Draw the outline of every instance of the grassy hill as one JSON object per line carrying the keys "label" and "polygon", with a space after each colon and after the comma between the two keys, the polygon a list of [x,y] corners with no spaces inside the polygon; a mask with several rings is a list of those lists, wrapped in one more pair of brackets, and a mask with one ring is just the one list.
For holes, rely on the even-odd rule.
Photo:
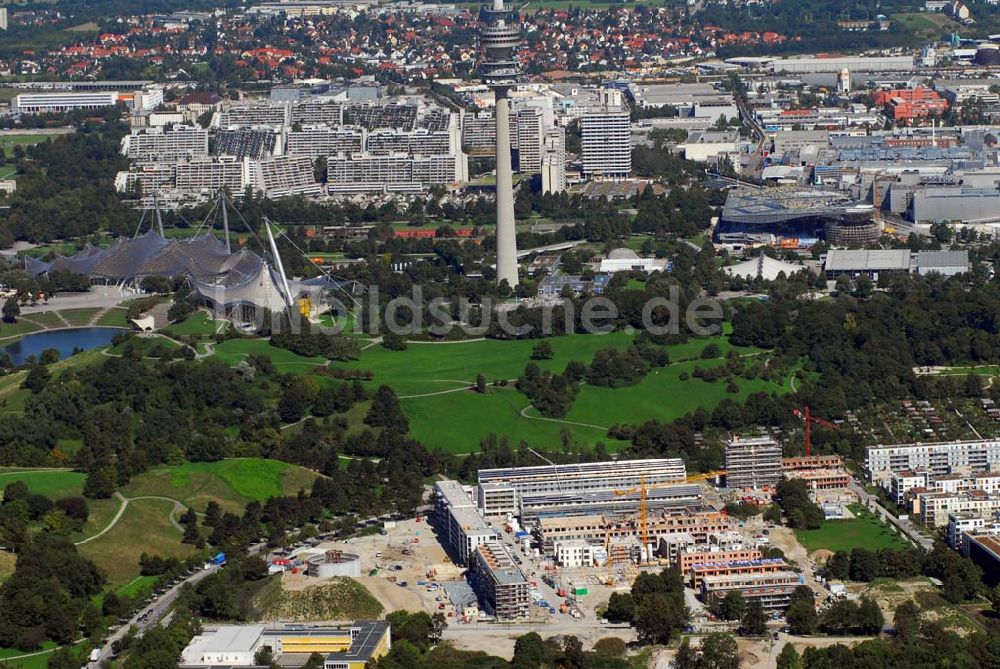
{"label": "grassy hill", "polygon": [[284,590],[279,579],[272,577],[257,594],[253,603],[257,619],[265,621],[287,621],[291,622],[378,619],[383,611],[383,607],[363,585],[352,579],[344,577],[336,577],[323,584],[293,591]]}
{"label": "grassy hill", "polygon": [[180,465],[152,469],[135,478],[121,492],[128,497],[156,496],[171,498],[201,511],[210,500],[216,500],[225,510],[240,511],[249,501],[265,501],[270,497],[297,493],[300,489],[309,488],[317,475],[309,470],[284,462],[260,458],[241,458],[210,462],[187,463]]}

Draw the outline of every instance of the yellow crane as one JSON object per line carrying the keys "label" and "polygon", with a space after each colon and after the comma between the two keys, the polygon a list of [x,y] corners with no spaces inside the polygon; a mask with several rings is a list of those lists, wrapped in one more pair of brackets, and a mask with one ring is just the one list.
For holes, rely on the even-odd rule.
{"label": "yellow crane", "polygon": [[[639,519],[643,553],[645,557],[640,558],[649,562],[648,556],[649,550],[648,527],[647,496],[648,490],[678,485],[678,481],[661,482],[647,486],[644,477],[640,477],[640,485],[631,488],[612,491],[617,496],[622,496],[639,492],[640,498]],[[607,554],[608,576],[608,583],[613,582],[613,559],[611,547],[611,530],[610,524],[606,527],[605,550]],[[688,475],[685,480],[688,484],[717,478],[725,474],[725,470],[715,470],[710,472]]]}

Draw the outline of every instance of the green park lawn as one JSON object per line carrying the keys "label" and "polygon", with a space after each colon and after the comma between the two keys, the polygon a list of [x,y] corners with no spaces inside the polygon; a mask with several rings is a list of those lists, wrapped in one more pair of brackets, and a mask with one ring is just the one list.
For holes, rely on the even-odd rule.
{"label": "green park lawn", "polygon": [[622,388],[608,388],[583,385],[565,420],[609,427],[617,423],[638,424],[654,418],[669,422],[701,407],[710,411],[726,397],[741,402],[754,392],[784,392],[781,384],[760,379],[747,380],[739,377],[735,379],[740,392],[728,394],[726,380],[708,382],[692,377],[685,381],[679,378],[684,371],[690,373],[697,366],[707,369],[721,364],[721,360],[674,363],[662,369],[653,369],[639,384]]}
{"label": "green park lawn", "polygon": [[0,132],[0,147],[8,156],[12,156],[14,147],[18,145],[23,146],[29,146],[41,143],[47,139],[47,136],[43,134],[7,134]]}
{"label": "green park lawn", "polygon": [[848,551],[854,548],[877,550],[885,548],[903,548],[908,545],[888,527],[882,523],[861,505],[853,504],[848,507],[855,516],[853,519],[824,521],[820,528],[812,530],[797,530],[795,534],[799,542],[810,552],[822,549],[833,551]]}
{"label": "green park lawn", "polygon": [[96,321],[95,325],[118,327],[129,327],[126,317],[127,313],[127,309],[119,307],[114,307],[101,315]]}
{"label": "green park lawn", "polygon": [[570,360],[589,362],[598,350],[609,347],[627,348],[635,337],[620,331],[604,335],[576,335],[547,338],[555,354],[551,360],[534,361],[530,359],[532,349],[538,344],[539,340],[519,340],[513,341],[483,340],[448,343],[410,343],[405,351],[391,351],[379,345],[363,351],[359,360],[334,366],[375,372],[372,388],[384,384],[391,386],[400,397],[437,392],[471,384],[481,372],[489,383],[496,379],[515,380],[529,362],[536,362],[540,368],[561,371]]}
{"label": "green park lawn", "polygon": [[208,313],[201,311],[197,311],[183,321],[169,325],[165,330],[172,336],[210,337],[216,333],[219,323],[211,318]]}
{"label": "green park lawn", "polygon": [[462,454],[480,451],[480,440],[492,433],[507,437],[514,446],[522,440],[539,449],[556,449],[562,446],[562,432],[567,429],[574,442],[591,446],[602,440],[611,451],[624,447],[627,443],[609,439],[605,430],[522,416],[519,412],[530,404],[529,399],[513,388],[490,388],[484,396],[469,390],[434,396],[401,400],[401,405],[410,422],[411,434],[430,448],[441,448],[453,453]]}
{"label": "green park lawn", "polygon": [[79,309],[75,309],[63,310],[58,313],[72,326],[84,326],[88,324],[93,317],[102,310],[99,308],[83,308]]}
{"label": "green park lawn", "polygon": [[[591,387],[584,384],[568,416],[561,420],[542,419],[529,405],[529,399],[510,386],[505,388],[489,387],[485,395],[465,390],[481,372],[490,385],[495,379],[516,379],[528,363],[535,362],[542,368],[560,372],[571,359],[589,363],[596,351],[608,347],[625,348],[633,342],[633,335],[617,332],[606,335],[574,335],[546,339],[555,352],[552,360],[531,361],[531,351],[538,341],[505,341],[489,340],[442,344],[410,344],[406,351],[390,351],[378,345],[364,351],[360,360],[345,366],[374,371],[374,380],[368,383],[370,389],[386,383],[396,391],[414,437],[427,445],[458,453],[477,452],[481,440],[491,433],[507,437],[515,444],[523,439],[536,448],[561,448],[566,432],[575,443],[593,446],[602,440],[612,451],[626,444],[607,438],[606,429],[616,423],[638,423],[652,419],[671,420],[701,406],[711,409],[727,396],[739,400],[756,391],[782,391],[781,383],[738,379],[739,393],[727,394],[725,381],[708,383],[699,379],[679,380],[680,372],[692,370],[697,363],[706,368],[722,364],[721,358],[694,362],[708,344],[718,345],[721,356],[733,348],[725,336],[691,340],[668,348],[672,365],[654,370],[637,386],[615,389]],[[748,354],[757,353],[756,349],[737,349]]]}
{"label": "green park lawn", "polygon": [[43,495],[47,497],[54,498],[72,495],[79,495],[82,491],[85,475],[79,472],[56,470],[43,470],[29,471],[5,468],[0,470],[0,489],[15,481],[23,481],[32,493]]}
{"label": "green park lawn", "polygon": [[251,355],[263,355],[269,357],[276,368],[285,373],[294,372],[305,373],[316,367],[326,363],[325,358],[301,356],[293,352],[271,345],[268,339],[231,339],[215,346],[215,358],[226,365],[233,366]]}
{"label": "green park lawn", "polygon": [[248,501],[264,501],[270,497],[297,493],[299,489],[309,487],[317,475],[306,469],[280,461],[260,458],[241,458],[210,462],[187,463],[180,465],[152,469],[134,478],[121,492],[127,497],[158,496],[174,499],[202,511],[207,502],[214,499],[227,510],[242,510]]}
{"label": "green park lawn", "polygon": [[158,348],[170,351],[178,350],[181,347],[176,343],[168,338],[155,336],[157,337],[132,337],[110,349],[109,353],[113,355],[124,355],[127,351],[131,351],[143,357],[150,356]]}
{"label": "green park lawn", "polygon": [[185,557],[195,552],[191,545],[181,543],[182,532],[170,520],[175,505],[172,501],[157,499],[142,499],[131,502],[117,524],[109,531],[97,539],[77,547],[80,553],[94,562],[107,578],[109,585],[116,589],[130,583],[139,573],[138,559],[143,552],[164,557]]}

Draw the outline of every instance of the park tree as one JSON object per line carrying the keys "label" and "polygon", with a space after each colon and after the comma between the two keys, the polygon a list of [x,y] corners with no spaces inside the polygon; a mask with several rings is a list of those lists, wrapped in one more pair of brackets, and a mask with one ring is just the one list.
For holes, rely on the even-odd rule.
{"label": "park tree", "polygon": [[878,604],[873,600],[869,598],[863,598],[859,606],[858,619],[858,625],[860,633],[872,635],[880,633],[885,624],[884,617]]}
{"label": "park tree", "polygon": [[786,643],[779,654],[776,661],[777,669],[806,669],[802,658],[791,643]]}
{"label": "park tree", "polygon": [[744,615],[746,611],[746,602],[741,592],[737,590],[731,590],[725,597],[718,601],[717,612],[720,616],[726,620],[740,620]]}
{"label": "park tree", "polygon": [[531,353],[531,360],[548,360],[553,358],[554,353],[550,343],[544,340],[534,346]]}
{"label": "park tree", "polygon": [[19,303],[16,296],[8,297],[4,304],[2,310],[3,319],[8,322],[16,322],[21,313]]}
{"label": "park tree", "polygon": [[790,633],[798,635],[808,635],[814,633],[818,625],[818,617],[813,605],[803,602],[799,602],[789,607],[786,614],[786,618],[789,624]]}
{"label": "park tree", "polygon": [[517,638],[515,642],[513,658],[511,664],[517,669],[538,669],[551,661],[552,649],[542,640],[541,636],[534,632],[530,632]]}
{"label": "park tree", "polygon": [[47,366],[43,365],[35,365],[29,372],[22,384],[22,388],[29,390],[36,395],[42,392],[49,383],[51,379],[51,374]]}
{"label": "park tree", "polygon": [[373,427],[381,427],[393,433],[404,434],[409,431],[408,420],[402,410],[395,392],[388,385],[381,385],[374,395],[371,406],[365,420],[366,424]]}
{"label": "park tree", "polygon": [[699,669],[739,669],[740,665],[738,646],[734,636],[727,633],[711,633],[703,639],[701,645],[701,656],[698,665]]}
{"label": "park tree", "polygon": [[762,604],[759,598],[754,598],[746,608],[746,612],[742,619],[742,623],[741,627],[744,633],[751,636],[758,636],[763,635],[766,631],[767,618]]}

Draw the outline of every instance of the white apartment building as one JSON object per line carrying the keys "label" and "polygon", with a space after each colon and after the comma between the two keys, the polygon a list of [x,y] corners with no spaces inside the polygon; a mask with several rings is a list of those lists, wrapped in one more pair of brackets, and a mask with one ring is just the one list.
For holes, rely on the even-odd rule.
{"label": "white apartment building", "polygon": [[305,100],[293,106],[291,110],[291,120],[293,124],[298,123],[304,125],[319,125],[338,126],[343,123],[343,105],[339,102],[324,100]]}
{"label": "white apartment building", "polygon": [[541,185],[543,194],[564,192],[566,187],[565,129],[561,127],[551,127],[546,130],[543,141],[541,164]]}
{"label": "white apartment building", "polygon": [[175,163],[175,189],[187,194],[209,194],[213,195],[224,188],[233,193],[241,193],[245,186],[243,161],[230,158],[202,158],[189,161]]}
{"label": "white apartment building", "polygon": [[629,112],[625,111],[589,112],[580,117],[582,164],[582,170],[585,175],[592,177],[619,178],[627,177],[631,172],[631,136]]}
{"label": "white apartment building", "polygon": [[917,471],[905,470],[905,471],[894,473],[889,481],[890,485],[889,491],[896,504],[902,504],[908,494],[912,489],[926,487],[928,478],[926,471]]}
{"label": "white apartment building", "polygon": [[967,513],[948,513],[948,521],[947,540],[950,547],[961,552],[963,546],[965,533],[974,533],[986,527],[987,523],[987,519],[978,515]]}
{"label": "white apartment building", "polygon": [[364,152],[374,155],[389,155],[399,153],[407,153],[415,155],[440,155],[452,153],[452,145],[451,136],[448,131],[431,131],[424,129],[409,131],[388,129],[370,132],[365,141]]}
{"label": "white apartment building", "polygon": [[444,540],[458,558],[460,565],[468,565],[473,553],[478,546],[496,540],[499,536],[480,516],[472,499],[459,482],[452,480],[445,480],[435,483],[435,507],[441,518],[444,529]]}
{"label": "white apartment building", "polygon": [[322,126],[311,126],[288,132],[286,140],[286,154],[291,155],[302,155],[314,158],[321,156],[328,156],[343,153],[349,154],[358,153],[364,149],[365,133],[363,129],[350,127],[334,128]]}
{"label": "white apartment building", "polygon": [[603,546],[598,546],[584,540],[566,540],[554,542],[553,547],[555,559],[558,565],[565,568],[577,568],[594,566],[596,557],[595,552],[599,547],[601,553],[606,559],[606,552]]}
{"label": "white apartment building", "polygon": [[278,156],[262,160],[244,160],[244,166],[246,171],[245,182],[255,189],[261,191],[269,198],[277,198],[295,195],[311,196],[320,195],[323,186],[315,181],[313,161],[305,156]]}
{"label": "white apartment building", "polygon": [[261,103],[247,103],[234,105],[216,115],[214,126],[222,129],[267,127],[279,129],[284,126],[290,125],[291,105],[282,104]]}
{"label": "white apartment building", "polygon": [[535,107],[527,107],[518,111],[516,116],[519,158],[519,171],[523,174],[535,174],[541,172],[542,162],[542,150],[544,133],[543,114],[542,110]]}
{"label": "white apartment building", "polygon": [[968,441],[921,443],[903,445],[871,447],[867,449],[867,468],[872,481],[884,481],[894,472],[924,468],[935,477],[959,471],[978,472],[1000,471],[1000,439],[983,439]]}
{"label": "white apartment building", "polygon": [[155,127],[135,131],[121,139],[121,153],[131,160],[143,162],[152,161],[163,162],[184,160],[208,155],[208,130],[185,125],[175,125],[170,127]]}
{"label": "white apartment building", "polygon": [[331,192],[350,192],[414,190],[418,192],[436,184],[445,184],[468,179],[467,159],[464,154],[452,155],[413,156],[402,154],[379,156],[364,154],[329,156],[327,163],[328,182]]}
{"label": "white apartment building", "polygon": [[75,92],[63,91],[65,92],[23,93],[15,96],[11,103],[11,114],[52,113],[65,112],[76,110],[95,110],[117,105],[119,98],[119,93],[114,91]]}
{"label": "white apartment building", "polygon": [[965,513],[977,516],[986,517],[993,515],[1000,509],[1000,495],[991,495],[981,491],[969,491],[960,493],[947,493],[931,492],[918,494],[917,498],[921,522],[928,527],[942,527],[948,523],[948,513]]}

